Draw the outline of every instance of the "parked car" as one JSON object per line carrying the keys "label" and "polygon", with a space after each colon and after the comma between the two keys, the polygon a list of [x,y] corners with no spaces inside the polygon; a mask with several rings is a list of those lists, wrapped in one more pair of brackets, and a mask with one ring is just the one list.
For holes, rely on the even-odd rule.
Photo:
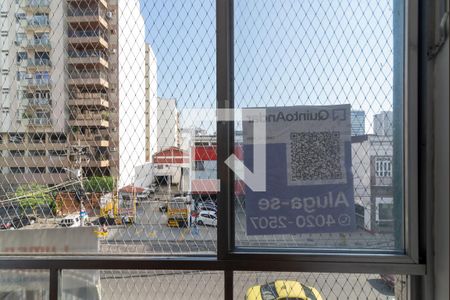
{"label": "parked car", "polygon": [[12,221],[10,220],[2,220],[2,223],[0,225],[0,230],[10,229],[12,226]]}
{"label": "parked car", "polygon": [[217,226],[217,217],[216,212],[212,211],[200,211],[196,219],[196,221],[198,225],[202,225]]}
{"label": "parked car", "polygon": [[196,210],[199,211],[212,211],[217,212],[217,205],[216,205],[212,202],[197,202],[196,206]]}
{"label": "parked car", "polygon": [[301,283],[297,281],[289,280],[278,280],[262,285],[256,285],[249,288],[246,293],[245,299],[248,300],[316,300],[322,300],[320,293],[313,287],[306,286]]}
{"label": "parked car", "polygon": [[4,222],[1,224],[0,225],[0,229],[16,229],[21,228],[28,225],[34,224],[36,220],[36,217],[32,216],[28,216],[24,215],[25,216],[15,217],[8,221]]}
{"label": "parked car", "polygon": [[80,227],[81,225],[80,215],[78,214],[72,214],[65,217],[60,221],[59,225],[62,227]]}
{"label": "parked car", "polygon": [[380,277],[384,283],[392,289],[396,288],[395,287],[395,275],[389,274],[380,274]]}

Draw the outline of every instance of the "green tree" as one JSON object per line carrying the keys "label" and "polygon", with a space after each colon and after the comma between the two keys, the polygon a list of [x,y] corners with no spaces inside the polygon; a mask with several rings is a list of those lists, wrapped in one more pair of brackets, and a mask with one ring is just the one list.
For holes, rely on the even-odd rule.
{"label": "green tree", "polygon": [[91,177],[86,180],[85,179],[84,185],[85,191],[88,192],[105,193],[112,192],[113,190],[114,185],[114,181],[112,177],[110,176],[99,176],[95,177]]}
{"label": "green tree", "polygon": [[27,208],[31,208],[34,214],[36,214],[36,206],[47,205],[53,210],[56,208],[55,202],[52,196],[45,185],[31,184],[29,185],[22,185],[16,190],[15,195],[19,201],[19,205],[22,210],[26,210]]}

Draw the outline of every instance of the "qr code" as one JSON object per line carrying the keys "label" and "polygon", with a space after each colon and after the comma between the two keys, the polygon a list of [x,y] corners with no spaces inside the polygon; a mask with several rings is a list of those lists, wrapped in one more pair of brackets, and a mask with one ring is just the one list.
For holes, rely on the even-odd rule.
{"label": "qr code", "polygon": [[295,185],[318,184],[330,184],[345,183],[346,181],[344,162],[344,150],[340,132],[336,131],[327,131],[323,132],[292,132],[290,135],[290,145],[288,149],[288,174],[289,182]]}

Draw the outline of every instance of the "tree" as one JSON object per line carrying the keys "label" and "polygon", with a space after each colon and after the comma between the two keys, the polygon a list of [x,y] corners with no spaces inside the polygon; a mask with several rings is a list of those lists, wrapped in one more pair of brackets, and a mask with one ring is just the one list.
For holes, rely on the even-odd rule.
{"label": "tree", "polygon": [[84,183],[84,187],[86,192],[106,193],[111,192],[113,191],[114,183],[114,179],[110,176],[99,176],[95,177],[91,177],[87,179]]}
{"label": "tree", "polygon": [[28,208],[32,208],[33,214],[37,214],[35,210],[37,206],[47,205],[53,211],[56,207],[55,202],[52,196],[45,185],[32,184],[28,185],[22,185],[16,190],[15,195],[19,201],[19,206],[21,210],[25,210]]}

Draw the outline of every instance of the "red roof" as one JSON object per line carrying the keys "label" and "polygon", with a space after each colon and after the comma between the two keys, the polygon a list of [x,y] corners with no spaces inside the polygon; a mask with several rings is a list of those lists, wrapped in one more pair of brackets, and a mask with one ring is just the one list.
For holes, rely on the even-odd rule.
{"label": "red roof", "polygon": [[171,147],[167,149],[165,149],[153,155],[153,163],[168,164],[175,164],[188,163],[189,161],[189,153],[186,152],[176,147]]}
{"label": "red roof", "polygon": [[138,187],[136,187],[132,185],[127,185],[119,190],[119,192],[128,193],[140,193],[144,192],[144,188]]}
{"label": "red roof", "polygon": [[[217,146],[197,146],[195,147],[194,148],[194,157],[195,161],[212,161],[217,160]],[[236,144],[234,154],[239,158],[237,159],[243,160],[243,149],[241,145],[237,145]]]}

